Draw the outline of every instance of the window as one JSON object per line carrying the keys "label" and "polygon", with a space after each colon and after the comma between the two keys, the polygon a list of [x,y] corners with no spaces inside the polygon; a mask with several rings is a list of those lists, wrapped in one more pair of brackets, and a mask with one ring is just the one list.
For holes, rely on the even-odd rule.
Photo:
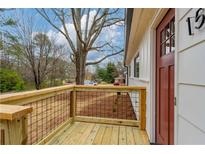
{"label": "window", "polygon": [[140,63],[139,54],[135,57],[134,62],[134,77],[140,78],[139,77],[139,75],[140,71],[139,73],[140,69],[139,66],[140,68]]}
{"label": "window", "polygon": [[161,37],[160,41],[161,47],[161,56],[168,54],[175,51],[175,22],[174,17],[166,26],[161,32]]}

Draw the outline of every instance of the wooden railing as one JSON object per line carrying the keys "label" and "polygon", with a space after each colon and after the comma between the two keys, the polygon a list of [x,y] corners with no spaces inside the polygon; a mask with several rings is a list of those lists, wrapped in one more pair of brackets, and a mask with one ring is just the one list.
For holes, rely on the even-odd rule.
{"label": "wooden railing", "polygon": [[[26,117],[26,142],[24,138],[24,144],[43,144],[53,137],[53,135],[66,125],[71,125],[75,121],[79,121],[99,123],[112,124],[116,124],[133,126],[137,126],[141,129],[144,130],[146,126],[146,110],[146,90],[144,87],[128,86],[86,86],[71,85],[65,86],[51,88],[35,91],[26,92],[18,93],[11,95],[2,95],[0,100],[0,104],[14,105],[18,105],[34,109],[31,113],[24,114],[23,117]],[[5,144],[12,144],[12,142],[7,142],[5,138],[12,138],[13,136],[4,137],[8,130],[2,125],[5,120],[9,122],[9,119],[3,119],[2,115],[7,114],[3,111],[4,106],[0,106],[1,110],[0,111],[1,131],[4,135],[1,134]],[[22,142],[16,142],[13,144],[22,144]]]}

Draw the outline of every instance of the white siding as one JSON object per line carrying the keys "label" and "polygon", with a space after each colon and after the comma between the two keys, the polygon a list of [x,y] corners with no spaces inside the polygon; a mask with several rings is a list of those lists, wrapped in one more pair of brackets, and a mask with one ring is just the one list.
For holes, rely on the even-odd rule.
{"label": "white siding", "polygon": [[188,8],[182,8],[184,9],[180,9],[180,11],[178,13],[178,20],[180,20],[192,9]]}
{"label": "white siding", "polygon": [[[177,20],[179,23],[177,24],[179,24],[178,35],[180,41],[179,41],[180,43],[178,45],[178,51],[181,51],[186,50],[186,49],[191,47],[197,45],[197,42],[198,43],[205,40],[205,35],[204,31],[205,29],[205,25],[201,30],[197,30],[194,28],[196,25],[193,19],[192,22],[192,27],[194,35],[190,36],[189,34],[188,36],[188,29],[187,20],[186,22],[187,17],[191,17],[195,16],[195,13],[197,9],[192,9],[179,21],[179,19]],[[176,9],[178,10],[182,11],[184,10],[182,9]]]}
{"label": "white siding", "polygon": [[197,128],[192,124],[188,122],[190,121],[185,120],[183,117],[179,116],[178,127],[178,134],[177,141],[178,139],[178,144],[204,144],[205,137],[205,133],[199,129],[195,129]]}
{"label": "white siding", "polygon": [[205,85],[205,68],[202,66],[205,66],[205,41],[197,45],[187,49],[188,50],[179,53],[179,83],[188,83],[200,85]]}
{"label": "white siding", "polygon": [[[178,113],[191,122],[200,129],[205,131],[205,118],[204,120],[205,115],[204,110],[205,112],[205,87],[196,86],[190,85],[186,85],[180,84],[179,87],[179,100]],[[204,140],[205,142],[205,137]]]}
{"label": "white siding", "polygon": [[194,35],[190,36],[188,35],[188,31],[186,19],[189,17],[195,16],[196,9],[176,9],[178,15],[176,20],[178,27],[178,33],[176,38],[177,42],[178,49],[176,53],[177,60],[176,65],[177,63],[177,79],[176,84],[177,96],[176,94],[177,100],[177,115],[175,120],[177,125],[176,140],[176,144],[205,144],[205,110],[205,51],[205,27],[200,30],[194,30]]}
{"label": "white siding", "polygon": [[[146,88],[147,95],[146,100],[147,98],[146,107],[146,119],[147,119],[146,123],[146,127],[147,133],[150,139],[151,137],[151,127],[150,123],[151,117],[150,119],[151,114],[150,93],[149,85],[150,71],[150,34],[148,29],[144,36],[138,50],[140,58],[140,77],[138,78],[134,77],[134,57],[133,58],[130,64],[131,64],[131,75],[129,78],[128,85],[137,86],[145,86]],[[135,56],[137,56],[137,52],[136,50],[136,54]]]}

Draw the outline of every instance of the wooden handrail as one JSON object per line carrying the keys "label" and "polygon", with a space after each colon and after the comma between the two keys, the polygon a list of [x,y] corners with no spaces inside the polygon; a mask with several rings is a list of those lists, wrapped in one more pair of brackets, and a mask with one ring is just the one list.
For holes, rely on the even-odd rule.
{"label": "wooden handrail", "polygon": [[58,94],[60,92],[67,90],[73,91],[74,89],[78,91],[82,91],[93,90],[93,91],[98,90],[103,90],[122,91],[136,91],[143,90],[147,89],[145,87],[131,86],[109,86],[103,85],[95,86],[77,85],[65,85],[67,86],[63,86],[48,88],[40,90],[36,90],[25,92],[23,92],[11,94],[0,95],[0,104],[24,104],[28,103],[32,101],[39,100],[45,97],[49,97],[52,95]]}
{"label": "wooden handrail", "polygon": [[67,86],[63,86],[48,88],[40,90],[35,90],[26,92],[22,92],[11,94],[0,95],[0,104],[22,104],[23,101],[23,104],[29,103],[29,102],[41,99],[43,98],[41,97],[45,97],[50,96],[57,93],[62,92],[66,90],[68,90],[72,91],[74,87],[73,85],[65,85]]}
{"label": "wooden handrail", "polygon": [[18,119],[27,114],[31,112],[32,112],[32,107],[23,106],[11,105],[5,105],[1,104],[0,107],[0,120],[11,120],[11,121],[13,120]]}
{"label": "wooden handrail", "polygon": [[119,91],[117,90],[121,91],[120,90],[132,91],[141,90],[145,90],[146,88],[147,87],[132,86],[115,86],[111,85],[113,86],[107,85],[109,86],[105,85],[92,86],[82,85],[75,85],[74,88],[77,89],[81,90],[83,89],[87,90],[91,89],[95,89],[98,90],[96,89],[110,90],[114,90]]}

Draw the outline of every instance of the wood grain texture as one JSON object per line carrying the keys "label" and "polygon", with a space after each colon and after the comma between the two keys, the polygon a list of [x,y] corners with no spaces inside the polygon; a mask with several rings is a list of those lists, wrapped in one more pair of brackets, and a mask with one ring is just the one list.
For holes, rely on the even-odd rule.
{"label": "wood grain texture", "polygon": [[91,134],[93,129],[95,126],[95,124],[89,124],[85,130],[84,130],[83,134],[79,137],[78,142],[77,140],[75,144],[84,144],[85,143],[87,138],[89,138],[90,134]]}
{"label": "wood grain texture", "polygon": [[119,139],[119,145],[126,145],[126,127],[124,126],[120,126]]}
{"label": "wood grain texture", "polygon": [[31,112],[32,112],[32,107],[19,106],[15,105],[5,105],[1,104],[0,107],[0,120],[12,120],[20,118],[25,115]]}
{"label": "wood grain texture", "polygon": [[119,126],[113,126],[113,130],[111,136],[110,144],[113,145],[118,145],[119,143]]}
{"label": "wood grain texture", "polygon": [[51,133],[40,141],[40,142],[37,143],[38,145],[45,144],[52,138],[56,135],[55,134],[59,133],[59,131],[60,133],[62,129],[63,129],[66,125],[68,129],[73,121],[73,118],[69,118],[69,119],[58,127]]}
{"label": "wood grain texture", "polygon": [[103,137],[102,140],[101,144],[105,145],[109,145],[110,144],[111,136],[113,131],[113,127],[111,126],[106,126],[106,129]]}
{"label": "wood grain texture", "polygon": [[83,144],[90,145],[92,145],[96,135],[100,127],[100,125],[99,124],[95,124],[94,128],[92,130]]}
{"label": "wood grain texture", "polygon": [[48,88],[40,90],[36,90],[25,92],[21,92],[13,94],[9,94],[1,95],[0,102],[0,104],[22,104],[23,101],[23,104],[29,103],[29,102],[38,100],[44,98],[53,96],[58,94],[66,90],[73,90],[73,86],[71,85],[65,85],[67,86],[63,86]]}
{"label": "wood grain texture", "polygon": [[133,132],[131,127],[127,127],[126,130],[126,136],[127,140],[126,141],[127,145],[134,145],[135,143]]}
{"label": "wood grain texture", "polygon": [[76,121],[83,122],[95,123],[108,124],[117,125],[132,126],[138,127],[139,125],[139,121],[135,120],[130,120],[120,119],[104,118],[91,117],[87,116],[76,116],[75,119]]}
{"label": "wood grain texture", "polygon": [[145,130],[146,126],[146,90],[141,90],[140,93],[140,128],[141,130]]}
{"label": "wood grain texture", "polygon": [[136,127],[124,126],[113,125],[101,124],[88,123],[82,122],[74,122],[71,127],[67,128],[65,126],[65,129],[60,133],[59,133],[50,140],[47,144],[60,144],[67,145],[65,144],[88,145],[120,145],[126,145],[145,144],[149,144],[148,138],[146,132],[141,130],[140,129]]}
{"label": "wood grain texture", "polygon": [[71,117],[75,118],[76,110],[76,104],[77,106],[76,101],[76,91],[71,91],[70,96],[71,96],[70,99],[70,113]]}
{"label": "wood grain texture", "polygon": [[23,118],[12,120],[13,121],[7,120],[0,120],[0,130],[4,130],[5,131],[1,132],[1,139],[2,144],[9,145],[18,145],[25,144],[25,143],[27,139],[27,132],[25,131],[27,126],[26,125],[26,117],[21,117]]}
{"label": "wood grain texture", "polygon": [[0,131],[0,145],[5,145],[5,131],[6,130],[2,129]]}
{"label": "wood grain texture", "polygon": [[105,125],[101,125],[99,129],[93,142],[94,145],[98,145],[102,143],[102,141],[106,127]]}

